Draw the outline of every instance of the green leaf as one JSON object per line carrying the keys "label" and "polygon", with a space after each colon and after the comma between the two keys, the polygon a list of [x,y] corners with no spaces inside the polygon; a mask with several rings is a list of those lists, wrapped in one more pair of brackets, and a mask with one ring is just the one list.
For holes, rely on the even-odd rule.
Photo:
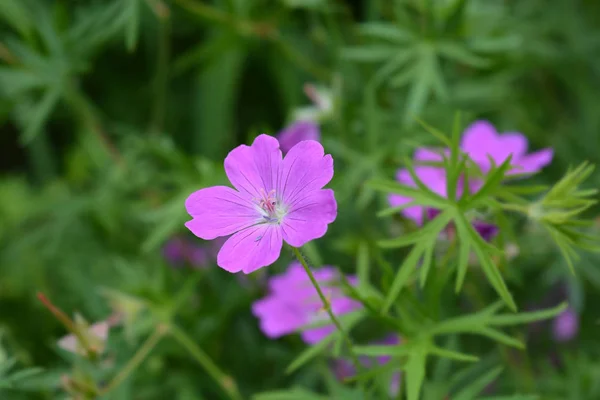
{"label": "green leaf", "polygon": [[[392,239],[382,240],[377,242],[378,246],[385,248],[400,248],[408,246],[415,243],[423,241],[425,238],[429,238],[433,235],[438,235],[439,233],[447,224],[433,224],[441,215],[441,214],[433,220],[429,222],[423,227],[415,231]],[[442,223],[444,220],[440,220]]]}
{"label": "green leaf", "polygon": [[497,367],[488,372],[482,376],[476,379],[470,384],[466,387],[460,390],[459,392],[452,396],[452,400],[472,400],[476,398],[478,394],[482,392],[490,383],[500,375],[503,369],[502,367]]}
{"label": "green leaf", "polygon": [[424,206],[441,209],[445,208],[449,205],[447,200],[435,194],[432,196],[428,193],[424,193],[419,189],[409,186],[401,184],[395,181],[380,179],[373,179],[366,182],[366,185],[374,189],[388,193],[399,194],[403,196],[412,198],[415,203]]}
{"label": "green leaf", "polygon": [[356,354],[361,355],[374,357],[387,356],[397,357],[404,356],[411,354],[413,350],[410,345],[405,345],[402,344],[398,345],[379,345],[357,346],[354,347]]}
{"label": "green leaf", "polygon": [[429,349],[429,354],[458,361],[470,362],[474,362],[479,361],[479,357],[450,350],[442,348],[436,347],[432,347],[434,348]]}
{"label": "green leaf", "polygon": [[327,396],[323,396],[300,388],[294,388],[289,390],[280,390],[265,392],[257,394],[252,397],[255,400],[326,400],[329,398]]}
{"label": "green leaf", "polygon": [[126,47],[129,52],[133,52],[137,45],[139,33],[140,15],[140,0],[125,0],[125,6],[123,12],[126,17],[125,40]]}
{"label": "green leaf", "polygon": [[565,301],[557,306],[549,309],[531,312],[527,312],[511,315],[501,315],[490,317],[489,325],[496,326],[507,326],[528,323],[534,322],[555,317],[562,312],[567,309],[568,305]]}
{"label": "green leaf", "polygon": [[30,37],[33,32],[34,22],[31,17],[32,17],[31,9],[29,10],[24,0],[2,0],[0,3],[0,18],[10,25],[24,37]]}
{"label": "green leaf", "polygon": [[381,62],[387,60],[392,59],[398,50],[390,46],[376,45],[378,46],[367,46],[347,47],[341,50],[340,58],[350,61],[361,62]]}
{"label": "green leaf", "polygon": [[420,243],[414,247],[399,268],[393,281],[390,290],[387,295],[382,311],[383,314],[386,314],[400,293],[402,289],[406,284],[409,278],[410,278],[426,247],[429,243],[426,244]]}
{"label": "green leaf", "polygon": [[329,345],[333,342],[337,334],[333,334],[326,337],[318,343],[309,347],[301,353],[290,363],[286,369],[286,374],[291,374],[302,366],[316,357],[326,350]]}
{"label": "green leaf", "polygon": [[514,347],[520,349],[525,349],[524,343],[512,337],[507,335],[502,332],[492,328],[482,328],[476,332],[476,333],[487,337],[498,342],[508,346]]}
{"label": "green leaf", "polygon": [[468,234],[468,229],[463,225],[463,220],[457,218],[454,222],[456,228],[459,241],[459,249],[457,273],[456,281],[455,286],[455,293],[459,293],[461,289],[468,270],[470,250],[471,250],[470,238]]}
{"label": "green leaf", "polygon": [[21,137],[21,142],[25,145],[30,143],[35,138],[42,128],[51,113],[60,99],[62,93],[60,88],[51,88],[46,90],[40,101],[36,105],[31,112],[32,112],[26,120],[25,130]]}
{"label": "green leaf", "polygon": [[495,190],[505,178],[507,171],[511,168],[512,154],[507,157],[507,158],[499,167],[493,168],[487,176],[484,184],[473,196],[463,196],[461,203],[465,208],[473,208],[479,204],[477,203],[489,196],[491,192]]}
{"label": "green leaf", "polygon": [[407,396],[408,400],[419,400],[422,385],[425,377],[425,373],[427,348],[427,342],[420,342],[422,343],[415,344],[412,350],[405,368],[407,391]]}
{"label": "green leaf", "polygon": [[357,255],[357,272],[359,283],[359,285],[361,288],[369,286],[370,267],[368,243],[362,240],[359,244]]}
{"label": "green leaf", "polygon": [[486,249],[490,247],[481,237],[468,221],[467,222],[462,214],[458,213],[455,220],[457,222],[465,227],[467,232],[470,237],[470,241],[473,246],[473,249],[479,260],[482,268],[488,280],[500,296],[513,311],[517,311],[517,307],[497,267],[492,260]]}
{"label": "green leaf", "polygon": [[399,44],[404,44],[414,39],[414,35],[410,31],[403,29],[398,26],[394,25],[375,22],[361,24],[359,27],[359,31],[362,35],[371,37],[390,41]]}
{"label": "green leaf", "polygon": [[481,57],[472,52],[463,45],[451,42],[443,42],[436,45],[439,53],[447,58],[460,63],[477,68],[485,68],[491,66],[491,62],[488,58]]}

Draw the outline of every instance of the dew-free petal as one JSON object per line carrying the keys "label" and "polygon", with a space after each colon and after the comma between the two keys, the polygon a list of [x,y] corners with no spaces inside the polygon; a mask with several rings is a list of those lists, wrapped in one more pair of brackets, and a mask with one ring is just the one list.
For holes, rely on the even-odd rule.
{"label": "dew-free petal", "polygon": [[553,149],[548,148],[529,154],[523,157],[519,161],[519,167],[510,172],[517,173],[534,173],[539,171],[543,168],[551,163],[554,154]]}
{"label": "dew-free petal", "polygon": [[296,332],[300,327],[306,323],[306,319],[302,311],[290,304],[282,301],[275,296],[269,296],[257,301],[252,306],[252,314],[259,318],[260,328],[267,337],[273,339]]}
{"label": "dew-free petal", "polygon": [[195,235],[205,240],[215,239],[216,237],[229,235],[246,227],[253,225],[260,219],[260,215],[252,203],[248,199],[230,187],[222,186],[215,186],[196,191],[189,196],[185,203],[187,212],[194,218],[185,224]]}
{"label": "dew-free petal", "polygon": [[323,188],[333,177],[333,160],[331,155],[325,155],[323,147],[319,142],[313,141],[303,141],[294,146],[286,155],[282,163],[281,174],[279,178],[278,190],[282,199],[286,204],[291,205],[299,199],[303,197],[310,192]]}
{"label": "dew-free petal", "polygon": [[333,190],[329,189],[323,189],[315,191],[309,192],[296,200],[290,207],[288,213],[285,217],[282,222],[281,228],[284,240],[291,245],[295,247],[299,247],[311,240],[322,237],[326,232],[329,224],[335,220],[337,213],[337,204],[335,199]]}
{"label": "dew-free petal", "polygon": [[282,243],[282,238],[280,230],[277,226],[266,224],[261,224],[247,228],[236,233],[227,240],[220,250],[217,257],[217,264],[222,268],[230,272],[238,272],[242,271],[247,274],[252,272],[260,268],[271,264],[276,261],[280,254]]}
{"label": "dew-free petal", "polygon": [[251,198],[261,198],[264,192],[268,193],[276,187],[277,179],[282,156],[278,141],[274,137],[263,134],[257,137],[251,146],[241,145],[232,150],[225,159],[224,165],[227,176],[234,187],[239,191],[246,194]]}
{"label": "dew-free petal", "polygon": [[280,144],[281,149],[285,154],[298,143],[305,140],[309,140],[320,141],[320,130],[318,124],[312,121],[306,120],[299,120],[292,123],[278,134],[277,138]]}

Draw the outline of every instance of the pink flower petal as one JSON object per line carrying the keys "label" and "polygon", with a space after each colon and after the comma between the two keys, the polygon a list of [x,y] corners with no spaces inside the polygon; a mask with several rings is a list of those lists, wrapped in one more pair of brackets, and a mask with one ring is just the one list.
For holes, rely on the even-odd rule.
{"label": "pink flower petal", "polygon": [[306,318],[301,309],[297,309],[294,305],[282,301],[275,296],[269,296],[255,302],[252,306],[252,313],[260,320],[260,327],[266,336],[273,339],[296,332],[302,326],[307,322]]}
{"label": "pink flower petal", "polygon": [[304,342],[308,344],[315,344],[319,342],[331,334],[336,330],[335,326],[333,324],[331,325],[322,326],[305,330],[301,332],[301,336]]}
{"label": "pink flower petal", "polygon": [[287,127],[278,134],[278,138],[282,152],[288,152],[298,143],[305,140],[310,140],[319,141],[320,137],[320,132],[319,127],[314,121],[302,120],[300,121],[296,121]]}
{"label": "pink flower petal", "polygon": [[280,254],[282,243],[281,231],[278,227],[268,224],[260,224],[240,231],[231,236],[225,243],[220,250],[217,257],[217,264],[222,268],[230,272],[237,272],[242,271],[247,274],[252,272],[260,268],[271,264],[276,261]]}
{"label": "pink flower petal", "polygon": [[487,149],[492,148],[496,145],[497,136],[497,132],[493,125],[486,121],[476,121],[467,127],[464,132],[460,148],[466,153],[476,162],[488,162],[487,160],[486,153]]}
{"label": "pink flower petal", "polygon": [[189,196],[185,204],[187,212],[194,218],[185,224],[195,235],[205,240],[210,240],[220,236],[225,236],[255,224],[262,218],[251,201],[233,189],[225,186],[215,186],[196,191]]}
{"label": "pink flower petal", "polygon": [[299,247],[311,240],[322,237],[326,232],[329,224],[335,220],[337,213],[337,204],[335,199],[333,190],[329,189],[322,189],[305,193],[292,204],[291,204],[287,214],[282,221],[281,228],[284,240],[291,245],[295,247]]}
{"label": "pink flower petal", "polygon": [[310,192],[323,188],[333,177],[333,160],[330,154],[325,156],[323,146],[318,142],[310,140],[300,142],[290,150],[284,158],[278,185],[278,193],[281,197],[284,203],[291,206],[299,199],[303,197]]}
{"label": "pink flower petal", "polygon": [[263,134],[257,137],[251,146],[241,145],[231,151],[225,159],[224,165],[227,176],[236,189],[252,198],[263,198],[263,191],[267,193],[276,188],[277,179],[282,158],[281,152],[279,148],[279,142],[274,137]]}
{"label": "pink flower petal", "polygon": [[511,172],[516,173],[534,173],[540,171],[544,167],[550,164],[553,158],[553,149],[548,148],[523,156],[519,161],[519,166],[512,170]]}

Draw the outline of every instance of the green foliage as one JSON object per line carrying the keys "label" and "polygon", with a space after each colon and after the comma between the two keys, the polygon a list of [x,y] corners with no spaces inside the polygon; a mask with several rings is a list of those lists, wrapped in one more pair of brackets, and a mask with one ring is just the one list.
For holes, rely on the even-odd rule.
{"label": "green foliage", "polygon": [[[598,218],[600,123],[596,97],[600,87],[600,5],[594,2],[523,0],[518,2],[386,0],[363,1],[235,0],[0,0],[0,165],[4,166],[0,182],[0,398],[15,399],[231,399],[282,400],[351,399],[463,400],[600,399],[598,326],[600,225]],[[214,244],[190,236],[184,226],[186,196],[202,187],[227,184],[222,158],[235,146],[248,143],[259,133],[275,134],[299,115],[314,118],[320,123],[323,145],[335,160],[334,188],[339,214],[325,236],[301,249],[313,267],[332,264],[344,273],[339,287],[364,308],[338,318],[364,368],[345,380],[337,376],[337,362],[352,360],[344,335],[337,331],[311,347],[292,334],[272,341],[261,332],[251,304],[267,292],[266,278],[285,270],[294,257],[284,250],[275,264],[242,278],[217,267]],[[459,147],[464,126],[477,119],[488,119],[501,131],[521,131],[529,138],[530,151],[548,146],[554,149],[553,163],[536,176],[509,176],[510,158],[483,174]],[[445,169],[447,197],[434,192],[416,173],[421,164],[410,160],[416,147],[450,149],[435,166]],[[71,331],[98,344],[86,325],[114,319],[104,351],[71,354],[56,343]],[[167,246],[175,238],[189,241],[192,251],[205,251],[209,257],[202,267],[170,259]],[[552,338],[560,317],[571,311],[578,319],[576,338],[565,344]],[[416,226],[400,212],[415,205],[440,211],[422,226]],[[488,243],[472,224],[483,219],[500,227],[498,236]],[[397,169],[406,167],[416,184],[408,187],[393,179]],[[325,100],[313,105],[302,91],[306,83]],[[389,207],[390,193],[413,199],[402,207]],[[460,190],[470,177],[482,181],[476,193]],[[398,345],[383,345],[377,341],[391,334],[401,338]],[[401,384],[396,394],[390,384],[399,375]],[[37,294],[43,292],[52,303],[40,303]]]}

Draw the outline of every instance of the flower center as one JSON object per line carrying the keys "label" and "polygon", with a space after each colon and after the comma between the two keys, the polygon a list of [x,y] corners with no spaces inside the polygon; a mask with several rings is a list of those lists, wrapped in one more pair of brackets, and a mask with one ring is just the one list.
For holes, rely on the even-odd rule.
{"label": "flower center", "polygon": [[260,189],[260,195],[261,197],[255,200],[257,204],[260,209],[262,215],[266,222],[271,223],[275,223],[279,224],[286,213],[286,209],[277,197],[274,189],[267,193],[264,189]]}

